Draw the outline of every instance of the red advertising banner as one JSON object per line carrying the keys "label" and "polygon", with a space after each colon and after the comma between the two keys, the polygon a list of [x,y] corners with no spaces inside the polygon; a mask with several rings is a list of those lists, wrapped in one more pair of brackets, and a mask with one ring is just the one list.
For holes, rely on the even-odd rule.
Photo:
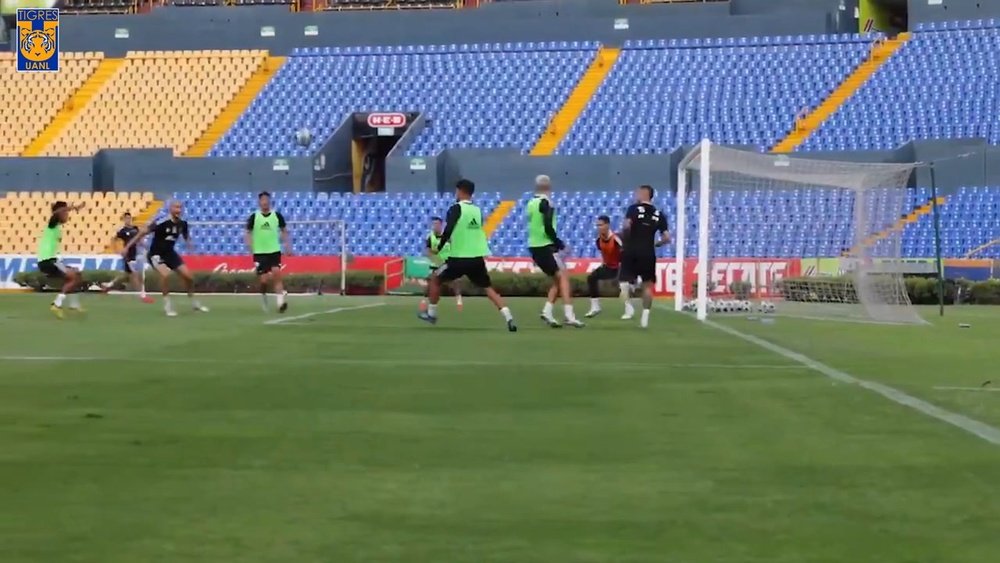
{"label": "red advertising banner", "polygon": [[[772,287],[776,280],[786,277],[793,277],[801,275],[801,261],[797,258],[760,259],[756,258],[724,258],[711,261],[708,275],[712,295],[726,295],[730,285],[736,282],[750,282],[757,297],[766,297],[768,288]],[[674,260],[665,258],[657,260],[657,279],[654,288],[657,295],[665,296],[674,295],[677,283],[677,270]],[[521,273],[528,273],[537,271],[530,258],[487,258],[487,263],[491,271]],[[584,274],[597,268],[602,263],[597,259],[568,259],[565,264],[571,273]],[[685,262],[685,277],[686,294],[692,294],[692,285],[696,278],[697,260],[688,258]]]}
{"label": "red advertising banner", "polygon": [[[779,278],[801,276],[801,260],[797,258],[726,258],[713,260],[710,264],[709,278],[712,295],[725,295],[730,285],[736,282],[749,282],[758,296],[767,297],[767,291]],[[247,255],[227,256],[184,256],[185,263],[194,271],[235,272],[254,272],[254,265],[251,257]],[[283,260],[283,271],[290,274],[303,273],[331,273],[340,271],[340,256],[285,256]],[[677,284],[677,274],[675,261],[664,258],[657,261],[657,278],[655,289],[657,295],[666,296],[673,295]],[[492,272],[530,273],[538,271],[530,258],[487,257],[487,265]],[[382,256],[352,257],[348,265],[348,270],[383,272],[385,264],[399,258]],[[600,266],[600,259],[566,259],[567,267],[571,273],[585,274]],[[696,278],[697,260],[688,258],[685,263],[686,294],[692,294],[692,285]]]}
{"label": "red advertising banner", "polygon": [[[183,257],[185,264],[194,271],[200,271],[240,273],[254,272],[255,268],[251,255],[235,255],[215,256],[189,255]],[[282,271],[289,274],[323,274],[339,272],[341,268],[341,256],[283,256],[282,261]],[[349,260],[348,269],[360,271],[376,271],[381,272],[386,261],[395,259],[395,257],[354,257]]]}

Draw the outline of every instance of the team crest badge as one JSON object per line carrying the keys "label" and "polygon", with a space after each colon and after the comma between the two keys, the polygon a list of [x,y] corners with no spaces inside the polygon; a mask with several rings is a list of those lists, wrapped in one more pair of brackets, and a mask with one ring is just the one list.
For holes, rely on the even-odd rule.
{"label": "team crest badge", "polygon": [[56,72],[59,68],[59,10],[54,8],[21,8],[16,11],[17,72]]}

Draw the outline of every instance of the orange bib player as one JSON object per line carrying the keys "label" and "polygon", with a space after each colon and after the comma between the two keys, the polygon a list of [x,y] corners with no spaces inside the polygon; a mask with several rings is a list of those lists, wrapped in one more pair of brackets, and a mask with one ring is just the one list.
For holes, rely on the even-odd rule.
{"label": "orange bib player", "polygon": [[[621,262],[622,240],[610,229],[610,218],[606,215],[602,215],[597,218],[596,224],[597,232],[596,244],[601,256],[602,264],[588,275],[587,279],[589,292],[591,299],[591,306],[585,317],[591,318],[599,314],[601,310],[599,295],[599,281],[604,280],[617,280],[619,276],[619,270]],[[630,317],[634,314],[634,310],[630,311],[632,304],[626,301],[626,317]]]}

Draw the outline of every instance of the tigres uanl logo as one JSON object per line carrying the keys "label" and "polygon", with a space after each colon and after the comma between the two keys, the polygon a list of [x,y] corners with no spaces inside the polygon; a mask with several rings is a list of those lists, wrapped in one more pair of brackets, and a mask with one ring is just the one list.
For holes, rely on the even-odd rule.
{"label": "tigres uanl logo", "polygon": [[59,9],[49,8],[42,9],[26,8],[17,10],[17,34],[16,38],[17,46],[17,71],[22,72],[51,72],[58,71],[59,34]]}

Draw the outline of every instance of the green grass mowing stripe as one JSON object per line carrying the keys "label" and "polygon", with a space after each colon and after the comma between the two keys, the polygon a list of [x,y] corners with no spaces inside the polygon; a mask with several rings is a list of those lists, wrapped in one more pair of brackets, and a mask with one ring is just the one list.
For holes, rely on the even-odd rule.
{"label": "green grass mowing stripe", "polygon": [[887,385],[858,378],[817,361],[809,357],[753,335],[747,334],[731,327],[711,321],[705,321],[706,325],[744,341],[749,342],[785,358],[799,363],[836,381],[857,386],[879,394],[893,402],[913,409],[923,414],[954,426],[995,445],[1000,445],[1000,429],[960,414],[942,408]]}
{"label": "green grass mowing stripe", "polygon": [[[285,364],[316,365],[349,365],[437,367],[495,367],[499,365],[512,367],[565,368],[603,370],[612,371],[617,369],[626,370],[700,369],[707,370],[754,370],[809,371],[808,367],[795,364],[746,364],[698,363],[618,362],[525,361],[511,361],[500,364],[496,362],[459,359],[445,359],[439,360],[422,358],[379,359],[373,358],[286,358],[281,361]],[[261,360],[241,358],[181,358],[173,357],[151,358],[103,357],[97,356],[46,356],[0,355],[0,361],[57,363],[62,362],[138,362],[192,364],[228,364],[259,365]]]}

